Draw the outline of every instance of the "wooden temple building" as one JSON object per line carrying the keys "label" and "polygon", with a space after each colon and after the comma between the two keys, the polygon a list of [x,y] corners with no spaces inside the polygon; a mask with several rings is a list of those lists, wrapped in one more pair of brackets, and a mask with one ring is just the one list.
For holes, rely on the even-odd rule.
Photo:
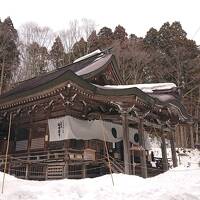
{"label": "wooden temple building", "polygon": [[6,168],[6,172],[21,178],[41,180],[64,178],[72,178],[95,177],[108,173],[109,169],[113,172],[117,172],[129,174],[140,174],[144,177],[149,177],[149,160],[148,149],[146,144],[147,134],[155,134],[162,138],[162,171],[168,170],[168,164],[165,139],[170,140],[172,156],[173,166],[177,166],[177,161],[175,149],[175,139],[174,132],[176,124],[186,123],[191,120],[184,107],[180,102],[178,92],[174,84],[134,85],[125,86],[120,74],[115,58],[111,53],[105,52],[101,52],[84,57],[76,62],[51,72],[20,83],[14,88],[0,96],[0,170]]}

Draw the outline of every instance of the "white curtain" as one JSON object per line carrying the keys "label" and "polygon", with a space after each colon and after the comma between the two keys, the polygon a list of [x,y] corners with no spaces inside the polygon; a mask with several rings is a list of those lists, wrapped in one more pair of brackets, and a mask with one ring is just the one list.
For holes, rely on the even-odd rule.
{"label": "white curtain", "polygon": [[[91,120],[93,121],[83,120],[77,119],[70,116],[66,116],[64,117],[56,118],[48,120],[49,131],[50,135],[50,141],[60,141],[66,139],[81,139],[85,140],[98,139],[103,141],[105,135],[105,140],[109,142],[117,142],[123,140],[122,135],[123,131],[122,130],[122,126],[117,124],[100,120]],[[133,143],[137,144],[134,140],[134,135],[139,132],[138,131],[137,129],[129,128],[129,132],[130,140]]]}

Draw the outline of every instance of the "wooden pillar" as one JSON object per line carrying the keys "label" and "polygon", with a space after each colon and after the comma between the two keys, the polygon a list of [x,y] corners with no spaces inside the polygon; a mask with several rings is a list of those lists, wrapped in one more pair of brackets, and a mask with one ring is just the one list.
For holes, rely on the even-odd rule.
{"label": "wooden pillar", "polygon": [[124,164],[125,174],[130,174],[130,166],[131,162],[130,155],[130,150],[129,135],[128,119],[128,114],[127,112],[123,112],[122,114],[122,118],[123,134],[123,141],[124,157]]}
{"label": "wooden pillar", "polygon": [[198,144],[199,142],[199,134],[198,136],[199,132],[198,129],[199,129],[198,125],[198,121],[196,122],[195,131],[195,144]]}
{"label": "wooden pillar", "polygon": [[176,151],[175,144],[174,135],[174,131],[172,130],[170,137],[171,152],[172,155],[173,167],[177,167],[178,166],[177,161]]}
{"label": "wooden pillar", "polygon": [[143,178],[147,178],[147,166],[146,159],[145,144],[144,130],[143,123],[143,117],[140,117],[139,120],[139,126],[138,130],[139,134],[139,143],[141,147],[142,145],[142,148],[140,152],[140,156],[141,168],[141,174]]}
{"label": "wooden pillar", "polygon": [[29,178],[29,164],[27,163],[26,165],[25,178],[27,181]]}
{"label": "wooden pillar", "polygon": [[83,164],[82,167],[82,171],[83,169],[82,174],[83,179],[84,178],[88,177],[87,176],[86,164]]}
{"label": "wooden pillar", "polygon": [[187,148],[188,146],[188,142],[187,138],[188,140],[187,135],[187,126],[184,126],[184,130],[183,128],[184,132],[184,147]]}
{"label": "wooden pillar", "polygon": [[133,159],[132,164],[132,174],[135,175],[135,168],[134,155],[134,149],[132,149],[131,153],[132,161]]}
{"label": "wooden pillar", "polygon": [[165,138],[165,136],[163,132],[163,130],[162,128],[162,132],[161,139],[162,143],[161,144],[162,156],[163,170],[166,171],[168,170],[168,165],[167,152]]}
{"label": "wooden pillar", "polygon": [[194,148],[194,135],[193,130],[194,132],[193,124],[191,124],[189,125],[190,135],[190,142],[191,148],[195,149]]}
{"label": "wooden pillar", "polygon": [[187,146],[186,130],[186,127],[184,125],[180,125],[180,130],[181,142],[181,146],[182,148],[186,148]]}
{"label": "wooden pillar", "polygon": [[46,121],[47,125],[46,123],[45,137],[44,135],[45,139],[45,143],[44,150],[48,150],[49,142],[49,136],[50,138],[49,133],[48,119],[49,119],[51,115],[51,111],[50,107],[47,111],[46,117]]}
{"label": "wooden pillar", "polygon": [[175,135],[177,147],[180,147],[181,146],[180,137],[180,125],[177,125],[175,131]]}
{"label": "wooden pillar", "polygon": [[63,178],[68,178],[68,174],[69,168],[68,162],[65,162],[65,164],[63,168]]}
{"label": "wooden pillar", "polygon": [[[32,137],[33,129],[33,115],[31,112],[30,117],[30,126],[29,131],[28,142],[28,146],[27,148],[28,158],[27,157],[28,161],[30,160],[31,146]],[[29,177],[29,172],[31,165],[32,164],[27,163],[26,166],[25,179],[27,179],[28,181]]]}
{"label": "wooden pillar", "polygon": [[48,180],[48,163],[45,168],[45,180]]}
{"label": "wooden pillar", "polygon": [[180,133],[179,131],[180,137],[180,143],[179,147],[183,147],[184,146],[183,143],[183,128],[181,124],[180,127]]}

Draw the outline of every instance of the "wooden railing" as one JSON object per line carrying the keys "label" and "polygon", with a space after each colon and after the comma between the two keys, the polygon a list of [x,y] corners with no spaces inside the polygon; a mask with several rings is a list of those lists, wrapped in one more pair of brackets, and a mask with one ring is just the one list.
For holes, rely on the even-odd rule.
{"label": "wooden railing", "polygon": [[[47,165],[51,163],[60,162],[71,162],[75,164],[78,162],[89,162],[96,161],[96,157],[95,150],[83,149],[85,150],[67,149],[61,149],[59,150],[54,150],[42,151],[26,153],[22,153],[10,154],[8,156],[8,163],[11,163],[13,167],[14,166],[18,167],[22,164],[26,165],[27,164],[33,165],[34,164],[45,164]],[[0,156],[0,168],[1,170],[4,166],[5,160],[5,155],[1,155],[3,156]]]}
{"label": "wooden railing", "polygon": [[[66,163],[73,165],[81,165],[81,163],[92,162],[96,162],[95,150],[84,149],[82,150],[71,149],[50,150],[26,153],[9,154],[8,157],[7,173],[11,174],[19,178],[36,180],[57,179],[66,177],[67,172],[65,168]],[[5,161],[5,154],[0,157],[0,170],[4,171],[3,170]],[[76,173],[72,177],[82,178],[83,175]],[[88,152],[89,151],[89,155],[86,155]]]}

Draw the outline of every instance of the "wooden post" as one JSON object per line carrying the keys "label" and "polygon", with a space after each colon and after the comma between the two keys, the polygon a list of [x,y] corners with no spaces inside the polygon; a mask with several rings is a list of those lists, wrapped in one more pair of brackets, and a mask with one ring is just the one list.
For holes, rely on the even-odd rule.
{"label": "wooden post", "polygon": [[47,112],[46,116],[46,120],[47,124],[46,123],[45,137],[45,143],[44,150],[48,150],[49,142],[49,136],[50,138],[49,134],[48,119],[50,118],[51,114],[51,110],[50,108]]}
{"label": "wooden post", "polygon": [[139,143],[141,147],[142,145],[142,148],[140,152],[140,156],[141,168],[141,174],[143,178],[147,178],[147,166],[146,159],[145,144],[144,132],[143,121],[143,117],[139,117],[139,130],[138,128],[139,136]]}
{"label": "wooden post", "polygon": [[162,156],[163,170],[166,171],[168,170],[168,165],[167,152],[165,138],[165,136],[163,132],[163,130],[162,128],[162,132],[161,139],[162,143],[161,144]]}
{"label": "wooden post", "polygon": [[171,153],[172,155],[173,167],[177,167],[178,166],[177,162],[176,151],[175,145],[174,134],[173,129],[170,136]]}
{"label": "wooden post", "polygon": [[3,62],[1,70],[1,74],[0,83],[0,96],[2,94],[3,86],[4,78],[5,64],[5,60],[3,57]]}
{"label": "wooden post", "polygon": [[3,195],[4,190],[5,176],[5,175],[7,168],[8,153],[9,151],[9,146],[11,131],[12,117],[12,113],[10,113],[9,124],[8,134],[7,143],[6,151],[5,160],[4,171],[2,183],[2,190],[1,191]]}
{"label": "wooden post", "polygon": [[63,169],[63,178],[68,178],[68,162],[65,162]]}
{"label": "wooden post", "polygon": [[177,147],[180,147],[181,146],[180,139],[180,125],[177,125],[175,130],[175,134],[176,142]]}
{"label": "wooden post", "polygon": [[33,121],[32,114],[30,114],[30,126],[29,130],[28,143],[27,151],[28,155],[28,160],[29,160],[31,148],[32,135],[33,129]]}
{"label": "wooden post", "polygon": [[129,135],[128,119],[128,114],[127,112],[123,112],[122,114],[122,118],[123,134],[123,144],[124,154],[124,158],[125,174],[130,174],[130,166],[131,162],[129,161],[131,161],[130,156],[130,150]]}
{"label": "wooden post", "polygon": [[132,164],[132,174],[135,175],[135,168],[134,155],[134,149],[132,149],[131,153],[132,161],[133,159]]}
{"label": "wooden post", "polygon": [[82,171],[83,169],[82,174],[83,179],[84,178],[88,177],[87,176],[86,164],[83,164],[82,167]]}
{"label": "wooden post", "polygon": [[184,144],[183,139],[183,128],[181,124],[180,127],[180,134],[179,132],[180,136],[180,147],[184,147],[183,142]]}
{"label": "wooden post", "polygon": [[199,134],[198,136],[199,132],[198,134],[199,125],[198,127],[198,121],[196,122],[195,133],[195,144],[198,144],[199,142]]}
{"label": "wooden post", "polygon": [[185,125],[183,129],[184,131],[183,130],[184,136],[184,147],[187,148],[188,147],[187,134],[187,127]]}
{"label": "wooden post", "polygon": [[29,164],[26,164],[25,179],[28,180],[29,178]]}
{"label": "wooden post", "polygon": [[194,136],[193,131],[194,131],[192,122],[189,126],[190,134],[190,142],[191,140],[190,144],[192,149],[194,149]]}
{"label": "wooden post", "polygon": [[45,168],[45,180],[48,180],[48,163]]}

